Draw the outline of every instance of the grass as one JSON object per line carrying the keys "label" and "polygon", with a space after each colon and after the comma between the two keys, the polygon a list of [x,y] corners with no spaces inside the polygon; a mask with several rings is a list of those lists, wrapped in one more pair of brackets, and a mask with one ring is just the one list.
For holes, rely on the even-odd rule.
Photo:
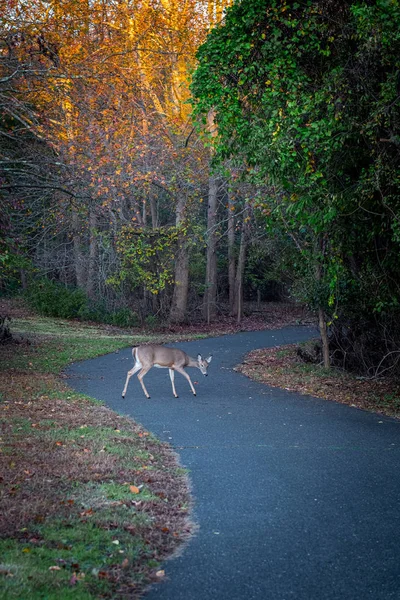
{"label": "grass", "polygon": [[93,357],[152,339],[160,343],[180,339],[189,339],[187,335],[131,335],[117,329],[47,318],[25,317],[13,319],[13,333],[17,333],[21,343],[0,346],[0,411],[1,427],[0,452],[0,599],[83,599],[122,597],[138,598],[149,583],[160,579],[159,564],[191,536],[192,525],[187,516],[191,504],[186,471],[181,469],[172,450],[128,418],[117,415],[94,400],[70,390],[59,376],[60,371],[71,362]]}

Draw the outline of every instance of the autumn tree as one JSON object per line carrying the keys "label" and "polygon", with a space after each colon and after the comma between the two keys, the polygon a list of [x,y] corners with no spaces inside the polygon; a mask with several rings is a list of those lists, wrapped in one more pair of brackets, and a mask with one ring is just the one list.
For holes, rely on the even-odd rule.
{"label": "autumn tree", "polygon": [[[226,3],[221,0],[183,3],[173,0],[146,1],[138,5],[132,1],[79,3],[66,0],[62,2],[3,3],[2,30],[2,72],[4,84],[13,79],[12,90],[5,99],[8,112],[18,106],[24,123],[24,135],[42,143],[43,152],[32,151],[31,189],[16,171],[5,182],[13,195],[24,200],[19,227],[25,229],[32,259],[43,267],[43,271],[68,283],[75,283],[95,301],[110,295],[109,280],[121,287],[121,293],[127,300],[141,288],[148,310],[168,312],[172,322],[186,319],[191,251],[204,235],[210,257],[213,253],[213,295],[216,291],[215,276],[217,227],[205,225],[203,206],[207,186],[210,199],[220,202],[224,182],[216,180],[218,191],[209,175],[209,155],[192,124],[189,85],[190,73],[195,63],[195,52],[209,28],[221,20]],[[157,245],[160,260],[146,262],[134,240],[166,242]],[[166,264],[170,245],[167,238],[174,243],[173,261],[168,263],[168,276],[161,266]],[[43,235],[33,236],[33,230],[24,226],[31,220]],[[208,217],[217,219],[216,210],[211,210]],[[45,175],[40,183],[37,176],[40,171]],[[209,305],[216,307],[216,296]],[[28,156],[26,145],[21,154]]]}

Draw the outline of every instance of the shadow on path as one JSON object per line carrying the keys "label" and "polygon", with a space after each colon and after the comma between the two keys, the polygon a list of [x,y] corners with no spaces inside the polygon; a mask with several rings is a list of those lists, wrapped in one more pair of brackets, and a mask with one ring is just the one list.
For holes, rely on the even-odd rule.
{"label": "shadow on path", "polygon": [[152,399],[146,400],[135,375],[131,380],[125,400],[120,397],[127,371],[133,365],[130,349],[73,365],[67,371],[72,388],[101,400],[117,412],[128,415],[177,449],[183,465],[190,470],[195,504],[194,516],[200,530],[181,554],[165,564],[167,581],[151,588],[146,598],[152,600],[400,600],[400,469],[400,422],[336,403],[300,395],[254,382],[231,370],[249,350],[305,340],[316,334],[314,329],[300,327],[272,331],[250,332],[173,345],[192,355],[214,353],[208,377],[204,379],[199,370],[190,370],[192,381],[198,381],[196,398],[191,394],[187,381],[177,373],[175,381],[179,399],[173,397],[167,369],[152,369],[145,381]]}

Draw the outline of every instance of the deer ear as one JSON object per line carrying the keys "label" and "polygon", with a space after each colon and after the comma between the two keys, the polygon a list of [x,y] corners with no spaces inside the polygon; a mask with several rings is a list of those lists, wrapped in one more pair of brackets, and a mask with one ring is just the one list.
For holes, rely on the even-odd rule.
{"label": "deer ear", "polygon": [[197,356],[197,360],[200,362],[202,359],[201,354],[198,354]]}
{"label": "deer ear", "polygon": [[212,355],[209,356],[209,357],[205,359],[208,364],[210,363],[212,359]]}

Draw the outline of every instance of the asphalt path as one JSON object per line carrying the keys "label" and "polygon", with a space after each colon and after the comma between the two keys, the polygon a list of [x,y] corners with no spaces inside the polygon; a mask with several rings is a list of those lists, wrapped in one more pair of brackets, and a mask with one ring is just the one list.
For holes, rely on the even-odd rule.
{"label": "asphalt path", "polygon": [[124,401],[121,397],[127,371],[133,364],[130,349],[73,365],[68,371],[71,387],[101,400],[116,411],[129,416],[177,449],[182,464],[190,470],[195,505],[194,516],[200,528],[181,554],[165,563],[166,581],[149,589],[147,600],[400,600],[400,422],[333,402],[325,401],[256,383],[232,370],[249,350],[304,340],[312,335],[312,329],[299,327],[272,331],[242,333],[173,345],[194,356],[214,354],[207,378],[194,368],[189,370],[192,380],[198,382],[196,398],[192,395],[186,380],[177,373],[175,381],[179,399],[173,397],[167,369],[152,369],[144,378],[151,400],[145,398],[136,376],[132,377]]}

